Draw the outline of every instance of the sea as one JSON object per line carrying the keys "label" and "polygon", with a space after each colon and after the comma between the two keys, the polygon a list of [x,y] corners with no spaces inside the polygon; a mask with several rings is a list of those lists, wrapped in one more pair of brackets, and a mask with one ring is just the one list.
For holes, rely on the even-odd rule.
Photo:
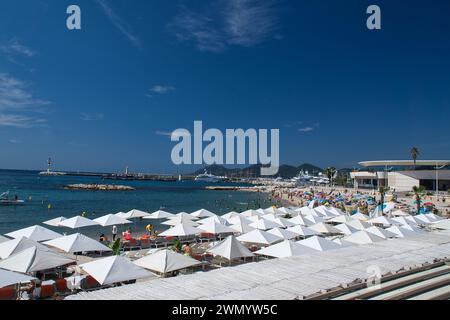
{"label": "sea", "polygon": [[[50,227],[41,223],[50,219],[62,216],[69,218],[84,213],[87,218],[94,219],[107,214],[114,214],[120,212],[126,212],[132,209],[139,209],[150,213],[160,209],[173,213],[186,212],[190,213],[202,208],[209,210],[217,214],[222,214],[232,211],[240,212],[248,209],[265,208],[276,204],[275,200],[265,193],[239,191],[205,190],[205,186],[247,186],[249,185],[224,182],[216,183],[210,183],[194,181],[178,181],[174,182],[123,180],[104,180],[100,177],[76,176],[40,176],[36,171],[0,170],[0,194],[9,191],[11,197],[17,195],[19,199],[25,200],[25,205],[11,206],[0,205],[0,235],[23,228],[35,225],[42,225],[61,233],[71,234],[78,231],[92,237],[110,233],[110,227],[88,227],[75,230],[59,227]],[[107,191],[65,190],[64,186],[71,184],[91,184],[89,183],[127,185],[135,188],[135,191]],[[133,224],[129,225],[133,230],[142,232],[147,224],[152,223],[156,229],[163,230],[168,228],[162,225],[160,220],[144,220],[134,219]]]}

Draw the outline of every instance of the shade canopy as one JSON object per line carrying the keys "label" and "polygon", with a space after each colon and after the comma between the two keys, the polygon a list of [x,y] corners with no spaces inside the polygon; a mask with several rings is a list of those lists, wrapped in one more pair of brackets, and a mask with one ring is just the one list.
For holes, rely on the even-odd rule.
{"label": "shade canopy", "polygon": [[319,233],[324,234],[338,234],[342,231],[332,226],[325,223],[318,223],[308,227],[310,229]]}
{"label": "shade canopy", "polygon": [[450,221],[449,219],[445,219],[443,220],[442,220],[435,222],[430,225],[431,228],[445,230],[450,230]]}
{"label": "shade canopy", "polygon": [[413,220],[420,224],[424,225],[432,223],[433,221],[429,219],[426,215],[421,214],[417,215],[408,217],[405,218],[412,221]]}
{"label": "shade canopy", "polygon": [[351,216],[354,220],[355,219],[362,221],[366,221],[370,219],[371,218],[367,215],[360,212],[357,213]]}
{"label": "shade canopy", "polygon": [[299,225],[285,229],[288,231],[293,232],[299,235],[304,237],[318,235],[319,233],[307,227]]}
{"label": "shade canopy", "polygon": [[208,217],[198,221],[196,221],[199,225],[203,224],[217,223],[225,225],[229,225],[228,221],[225,219],[221,217],[217,216],[211,216],[213,217]]}
{"label": "shade canopy", "polygon": [[101,243],[82,234],[77,233],[70,235],[64,236],[56,239],[44,242],[44,244],[53,247],[57,248],[65,252],[70,253],[80,252],[103,251],[111,251],[111,249]]}
{"label": "shade canopy", "polygon": [[341,248],[342,247],[338,244],[330,240],[321,237],[315,236],[299,241],[296,243],[309,247],[318,251],[325,251],[337,249]]}
{"label": "shade canopy", "polygon": [[227,219],[226,219],[228,223],[232,225],[237,224],[249,224],[254,222],[242,216],[238,215],[236,216],[231,217]]}
{"label": "shade canopy", "polygon": [[407,219],[407,216],[398,216],[391,219],[397,222],[403,226],[406,225],[416,225],[418,224],[414,221],[416,220],[411,220]]}
{"label": "shade canopy", "polygon": [[69,219],[67,219],[63,221],[58,225],[62,227],[67,227],[72,229],[76,229],[84,227],[99,225],[97,222],[87,218],[80,216],[76,216]]}
{"label": "shade canopy", "polygon": [[165,250],[161,250],[134,261],[135,264],[146,269],[164,274],[175,271],[199,265],[201,264],[201,262],[192,258],[176,252],[167,249]]}
{"label": "shade canopy", "polygon": [[234,224],[229,227],[236,231],[234,232],[243,233],[247,233],[256,229],[252,227],[245,223],[237,223],[239,224]]}
{"label": "shade canopy", "polygon": [[195,227],[188,223],[179,223],[171,228],[159,234],[159,236],[187,236],[199,234],[203,231]]}
{"label": "shade canopy", "polygon": [[144,219],[163,219],[170,218],[175,216],[176,215],[162,210],[158,210],[148,215],[150,216],[145,216]]}
{"label": "shade canopy", "polygon": [[340,224],[333,227],[340,230],[342,234],[347,235],[349,235],[359,231],[359,229],[357,229],[348,224],[344,223]]}
{"label": "shade canopy", "polygon": [[372,225],[366,222],[359,220],[355,220],[347,223],[347,225],[348,225],[354,228],[359,230],[363,230],[372,226]]}
{"label": "shade canopy", "polygon": [[122,218],[127,219],[142,218],[150,216],[150,213],[141,210],[135,209],[133,209],[120,216]]}
{"label": "shade canopy", "polygon": [[315,216],[311,215],[305,215],[304,218],[305,223],[309,226],[309,225],[313,225],[318,223],[325,222],[325,219],[322,217]]}
{"label": "shade canopy", "polygon": [[31,281],[32,280],[37,279],[35,278],[30,276],[15,272],[7,270],[4,270],[0,269],[0,288],[1,288],[13,285],[20,283],[26,283]]}
{"label": "shade canopy", "polygon": [[97,222],[100,226],[107,227],[105,226],[119,225],[128,224],[133,222],[130,221],[113,214],[109,214],[95,219],[93,221]]}
{"label": "shade canopy", "polygon": [[9,238],[5,237],[1,235],[0,236],[0,244],[7,241],[12,240]]}
{"label": "shade canopy", "polygon": [[16,238],[25,237],[38,242],[54,239],[62,236],[62,235],[58,233],[44,227],[37,225],[35,225],[30,227],[22,229],[12,232],[6,234],[6,236],[13,238]]}
{"label": "shade canopy", "polygon": [[445,219],[433,213],[428,213],[424,215],[432,222],[444,220]]}
{"label": "shade canopy", "polygon": [[275,244],[270,246],[259,250],[255,252],[255,254],[264,255],[279,258],[283,258],[302,255],[309,254],[317,253],[317,251],[309,247],[293,242],[293,241],[286,240],[282,242],[277,244]]}
{"label": "shade canopy", "polygon": [[102,285],[110,284],[155,276],[154,274],[140,267],[121,256],[113,256],[100,259],[80,265],[81,269],[93,277],[98,282]]}
{"label": "shade canopy", "polygon": [[406,216],[410,215],[402,210],[397,210],[392,212],[391,211],[391,215],[397,217]]}
{"label": "shade canopy", "polygon": [[255,228],[255,229],[266,230],[278,227],[283,227],[280,224],[273,221],[268,220],[264,219],[260,219],[258,221],[254,222],[253,222],[248,226]]}
{"label": "shade canopy", "polygon": [[182,215],[184,216],[177,216],[169,218],[168,219],[168,220],[161,223],[163,225],[175,226],[176,225],[182,223],[190,224],[190,225],[194,226],[198,225],[198,223],[194,221],[193,222],[194,217],[188,216]]}
{"label": "shade canopy", "polygon": [[61,216],[59,217],[45,221],[42,223],[50,226],[58,227],[61,222],[67,219],[66,217]]}
{"label": "shade canopy", "polygon": [[249,250],[240,242],[233,236],[230,236],[210,249],[206,252],[212,253],[213,255],[222,257],[228,260],[232,260],[237,259],[248,257],[252,257],[254,254]]}
{"label": "shade canopy", "polygon": [[418,234],[417,232],[410,230],[402,226],[393,226],[387,229],[386,230],[396,234],[396,237],[399,238],[404,238],[410,236],[414,236]]}
{"label": "shade canopy", "polygon": [[282,238],[288,240],[294,239],[295,238],[299,236],[300,235],[296,233],[285,229],[278,228],[274,228],[267,231],[267,232]]}
{"label": "shade canopy", "polygon": [[46,250],[50,250],[45,246],[33,240],[23,237],[18,238],[1,243],[0,244],[0,259],[5,259],[12,255],[13,255],[31,247],[38,247],[39,249]]}
{"label": "shade canopy", "polygon": [[359,231],[357,232],[352,234],[344,238],[345,241],[357,244],[370,244],[376,242],[383,241],[384,239],[372,233],[365,231]]}
{"label": "shade canopy", "polygon": [[59,254],[53,251],[49,250],[43,250],[36,247],[31,247],[20,252],[15,254],[4,260],[0,261],[0,268],[23,273],[35,272],[50,269],[69,264],[74,262],[74,260]]}
{"label": "shade canopy", "polygon": [[211,221],[213,222],[202,224],[197,228],[205,232],[212,234],[234,233],[235,231],[233,228],[226,226],[215,221]]}
{"label": "shade canopy", "polygon": [[260,216],[264,214],[265,213],[262,213],[252,209],[248,209],[250,210],[247,210],[241,213],[242,216],[247,217],[256,216]]}
{"label": "shade canopy", "polygon": [[400,225],[400,223],[392,219],[388,218],[384,216],[380,216],[369,220],[367,221],[371,224],[376,224],[386,226],[396,225]]}
{"label": "shade canopy", "polygon": [[240,241],[242,242],[258,244],[269,245],[283,240],[283,238],[279,237],[267,232],[262,230],[257,229],[250,232],[244,234],[236,238]]}
{"label": "shade canopy", "polygon": [[[301,225],[306,226],[307,224],[305,221],[304,220],[303,216],[299,215],[296,216],[292,218],[287,220],[295,224],[296,225]],[[309,222],[308,224],[312,224]]]}
{"label": "shade canopy", "polygon": [[203,218],[212,217],[216,216],[216,214],[208,210],[204,209],[201,209],[191,213],[192,216],[198,218]]}
{"label": "shade canopy", "polygon": [[336,216],[328,220],[327,222],[336,223],[346,223],[354,220],[354,218],[346,215],[339,215],[341,216]]}
{"label": "shade canopy", "polygon": [[230,211],[232,212],[229,212],[221,216],[223,218],[228,220],[229,219],[237,216],[241,216],[241,214],[234,211]]}
{"label": "shade canopy", "polygon": [[387,239],[396,237],[396,234],[384,229],[374,226],[371,227],[364,230],[367,232],[373,234],[384,239]]}

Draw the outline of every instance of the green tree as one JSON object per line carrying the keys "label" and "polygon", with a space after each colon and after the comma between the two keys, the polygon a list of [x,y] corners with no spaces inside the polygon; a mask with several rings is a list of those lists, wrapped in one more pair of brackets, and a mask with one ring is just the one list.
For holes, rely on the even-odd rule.
{"label": "green tree", "polygon": [[425,187],[421,186],[414,186],[412,190],[414,193],[417,209],[417,214],[421,213],[420,212],[422,200],[422,197],[425,195],[426,191]]}
{"label": "green tree", "polygon": [[120,239],[116,239],[110,246],[110,247],[112,250],[113,255],[119,255],[120,253],[121,246],[121,242]]}
{"label": "green tree", "polygon": [[417,159],[420,154],[420,153],[417,147],[413,147],[410,151],[411,158],[413,159],[414,163],[414,169],[416,169],[416,165]]}

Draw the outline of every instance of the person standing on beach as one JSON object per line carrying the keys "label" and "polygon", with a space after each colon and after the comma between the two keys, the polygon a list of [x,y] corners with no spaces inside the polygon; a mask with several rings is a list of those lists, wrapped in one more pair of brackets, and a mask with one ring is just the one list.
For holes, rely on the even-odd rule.
{"label": "person standing on beach", "polygon": [[117,236],[117,231],[118,233],[117,226],[115,225],[113,225],[112,230],[112,238],[114,242]]}

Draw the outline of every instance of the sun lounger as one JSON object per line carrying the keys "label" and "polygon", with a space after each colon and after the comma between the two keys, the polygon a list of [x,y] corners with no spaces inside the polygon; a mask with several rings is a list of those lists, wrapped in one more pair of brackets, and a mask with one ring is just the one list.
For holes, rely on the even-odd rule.
{"label": "sun lounger", "polygon": [[16,295],[16,291],[14,287],[6,287],[4,288],[0,288],[0,300],[14,300]]}
{"label": "sun lounger", "polygon": [[42,299],[44,299],[49,298],[54,296],[56,291],[55,281],[51,280],[46,281],[42,282],[41,286],[40,290],[41,289],[39,298]]}

